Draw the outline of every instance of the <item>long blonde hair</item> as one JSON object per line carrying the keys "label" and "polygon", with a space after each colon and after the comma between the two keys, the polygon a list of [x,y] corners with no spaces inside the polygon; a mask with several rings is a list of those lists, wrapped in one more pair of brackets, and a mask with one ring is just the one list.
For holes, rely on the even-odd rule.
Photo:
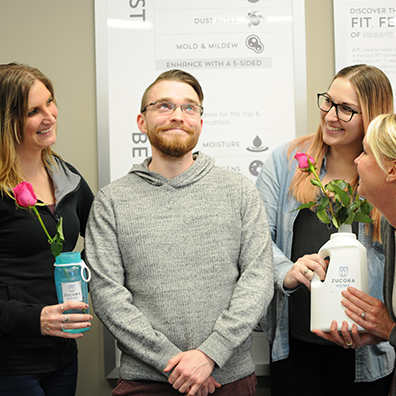
{"label": "long blonde hair", "polygon": [[[377,116],[381,114],[393,112],[393,97],[392,88],[388,78],[381,70],[375,67],[361,64],[346,67],[338,72],[333,79],[342,78],[348,79],[354,88],[357,94],[362,115],[364,134],[366,134],[369,123]],[[327,152],[329,147],[323,140],[323,131],[320,123],[316,134],[308,135],[300,137],[291,142],[288,149],[288,156],[290,160],[291,167],[294,158],[290,158],[291,153],[296,150],[302,151],[315,158],[318,165],[320,167]],[[289,192],[301,203],[307,203],[316,199],[319,193],[319,189],[311,184],[310,179],[304,172],[296,172],[292,179]],[[381,215],[378,210],[373,209],[371,216],[373,220],[373,240],[380,240],[380,219]],[[356,179],[351,183],[356,185],[358,177],[356,172]]]}
{"label": "long blonde hair", "polygon": [[[38,80],[44,84],[51,94],[55,103],[54,90],[51,82],[40,70],[26,65],[12,62],[14,63],[4,64],[0,65],[0,193],[12,196],[11,190],[19,183],[23,180],[17,153],[17,146],[23,142],[28,109],[28,99],[30,90],[35,81]],[[41,154],[42,160],[46,167],[56,166],[53,157],[54,153],[50,147],[43,149]]]}

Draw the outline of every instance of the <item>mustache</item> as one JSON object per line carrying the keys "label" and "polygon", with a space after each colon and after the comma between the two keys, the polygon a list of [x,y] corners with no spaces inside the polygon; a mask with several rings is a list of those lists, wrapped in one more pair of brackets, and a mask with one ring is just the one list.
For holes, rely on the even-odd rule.
{"label": "mustache", "polygon": [[159,126],[156,130],[157,133],[160,133],[166,131],[170,129],[180,129],[186,132],[191,135],[195,134],[194,133],[194,129],[193,128],[189,128],[183,125],[181,125],[177,123],[172,123],[165,126]]}

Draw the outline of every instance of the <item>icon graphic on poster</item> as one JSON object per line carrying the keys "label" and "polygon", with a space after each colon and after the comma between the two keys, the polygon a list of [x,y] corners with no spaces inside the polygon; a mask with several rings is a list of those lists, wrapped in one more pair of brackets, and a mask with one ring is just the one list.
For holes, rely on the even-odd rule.
{"label": "icon graphic on poster", "polygon": [[256,3],[260,0],[248,0],[248,2],[252,3]]}
{"label": "icon graphic on poster", "polygon": [[249,166],[249,171],[252,175],[257,177],[258,176],[263,165],[263,162],[259,160],[254,160]]}
{"label": "icon graphic on poster", "polygon": [[257,53],[259,53],[263,52],[264,48],[264,46],[261,42],[259,37],[256,35],[249,35],[246,40],[245,42],[247,47]]}
{"label": "icon graphic on poster", "polygon": [[264,18],[260,15],[256,15],[258,11],[253,11],[250,13],[249,11],[248,15],[244,21],[249,20],[249,21],[248,25],[250,29],[252,25],[255,26],[259,25],[260,23],[260,18]]}
{"label": "icon graphic on poster", "polygon": [[268,148],[268,147],[262,145],[262,141],[259,136],[255,136],[257,137],[253,140],[253,146],[250,146],[246,148],[248,151],[255,152],[263,152],[269,149]]}

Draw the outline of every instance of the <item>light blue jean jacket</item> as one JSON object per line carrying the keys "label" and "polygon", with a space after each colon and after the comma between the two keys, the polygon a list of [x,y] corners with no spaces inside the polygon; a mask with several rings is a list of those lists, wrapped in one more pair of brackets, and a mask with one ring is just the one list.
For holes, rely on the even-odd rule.
{"label": "light blue jean jacket", "polygon": [[[290,260],[292,247],[294,222],[299,212],[294,210],[301,204],[294,197],[289,195],[289,187],[293,176],[297,168],[297,160],[290,165],[287,156],[288,145],[277,148],[267,160],[258,177],[256,184],[265,203],[273,241],[275,276],[275,291],[274,296],[266,315],[261,321],[261,325],[272,347],[272,360],[277,361],[287,358],[289,354],[289,338],[288,297],[292,291],[283,289],[284,278],[294,263]],[[395,353],[393,347],[387,342],[355,349],[356,362],[355,367],[356,375],[355,382],[373,381],[389,374],[394,370]],[[383,301],[383,289],[384,255],[382,245],[378,242],[373,242],[370,235],[365,232],[365,224],[359,223],[358,239],[367,248],[367,256],[370,294],[376,298]],[[319,176],[322,180],[326,173],[326,159],[324,159]],[[295,152],[289,157],[293,158]]]}

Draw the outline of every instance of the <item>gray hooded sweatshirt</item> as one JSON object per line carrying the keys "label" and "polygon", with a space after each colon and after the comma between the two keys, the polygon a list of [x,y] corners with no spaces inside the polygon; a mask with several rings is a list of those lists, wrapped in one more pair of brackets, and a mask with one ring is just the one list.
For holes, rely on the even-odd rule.
{"label": "gray hooded sweatshirt", "polygon": [[216,362],[212,375],[220,384],[226,384],[253,374],[255,367],[251,353],[252,331],[268,307],[273,294],[273,269],[272,244],[264,205],[254,184],[243,175],[214,166],[214,160],[199,151],[194,157],[194,164],[183,173],[171,180],[149,170],[150,159],[133,167],[129,174],[105,187],[97,194],[91,211],[86,233],[86,258],[92,272],[91,291],[93,306],[97,315],[117,340],[122,353],[120,377],[129,380],[167,381],[168,374],[163,372],[168,360],[180,352],[198,348]]}

